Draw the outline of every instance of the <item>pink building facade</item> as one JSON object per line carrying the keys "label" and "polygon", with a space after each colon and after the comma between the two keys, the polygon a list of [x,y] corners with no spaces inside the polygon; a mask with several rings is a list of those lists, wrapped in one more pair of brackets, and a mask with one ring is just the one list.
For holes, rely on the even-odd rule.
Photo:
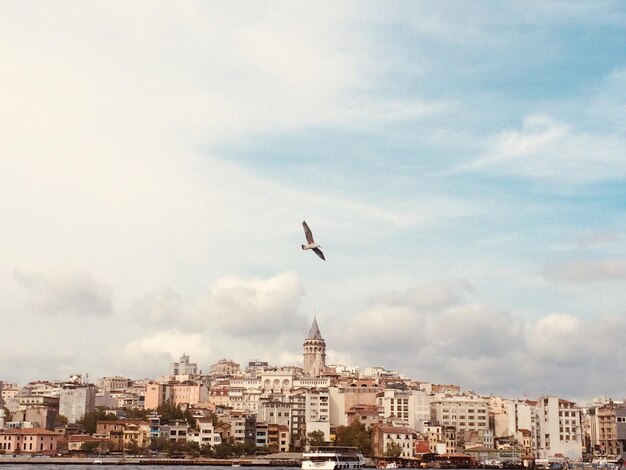
{"label": "pink building facade", "polygon": [[57,451],[58,437],[57,433],[41,428],[31,428],[29,429],[9,429],[0,431],[0,449],[6,453],[50,453]]}

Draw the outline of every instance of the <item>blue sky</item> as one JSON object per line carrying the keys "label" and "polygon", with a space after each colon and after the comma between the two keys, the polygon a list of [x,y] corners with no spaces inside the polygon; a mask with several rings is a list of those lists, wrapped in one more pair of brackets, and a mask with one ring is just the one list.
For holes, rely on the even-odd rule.
{"label": "blue sky", "polygon": [[[424,381],[456,383],[467,389],[510,396],[553,394],[584,400],[600,394],[622,399],[626,383],[614,367],[623,361],[626,293],[626,185],[626,9],[621,2],[270,2],[32,2],[0,1],[1,88],[0,191],[0,315],[9,327],[0,328],[0,380],[23,382],[88,372],[91,377],[124,374],[135,378],[165,374],[168,363],[186,352],[204,369],[224,356],[242,362],[258,357],[276,364],[301,364],[301,344],[315,312],[328,346],[329,362],[385,366]],[[326,263],[301,250],[303,218],[308,221],[326,254]]]}

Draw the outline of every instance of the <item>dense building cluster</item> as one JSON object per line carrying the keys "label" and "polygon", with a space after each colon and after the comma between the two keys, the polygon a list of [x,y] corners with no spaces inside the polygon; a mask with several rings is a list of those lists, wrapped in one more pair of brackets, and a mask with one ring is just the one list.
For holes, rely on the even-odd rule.
{"label": "dense building cluster", "polygon": [[[200,447],[215,447],[225,442],[245,444],[275,452],[301,451],[313,441],[332,441],[340,429],[356,426],[368,432],[371,440],[371,455],[378,456],[393,455],[410,459],[427,454],[465,454],[480,460],[520,461],[524,459],[565,458],[571,460],[597,457],[624,458],[626,437],[626,403],[604,399],[584,407],[559,397],[544,396],[531,400],[479,395],[455,385],[444,385],[414,380],[379,366],[361,370],[354,366],[326,364],[326,345],[315,318],[303,346],[303,367],[273,367],[261,360],[250,361],[245,368],[231,360],[223,359],[210,366],[208,374],[203,374],[185,353],[178,362],[170,364],[168,375],[155,379],[132,380],[124,377],[102,377],[93,384],[76,375],[65,381],[35,381],[22,386],[0,382],[0,452],[53,452],[64,446],[70,451],[79,451],[89,444],[113,443],[114,448],[146,448],[164,438],[168,442],[195,442]],[[195,419],[193,426],[187,419],[166,419],[158,413],[165,405],[182,411]],[[116,419],[98,419],[94,432],[85,433],[84,417],[98,410]],[[128,416],[131,410],[145,410],[144,418],[131,420]]]}

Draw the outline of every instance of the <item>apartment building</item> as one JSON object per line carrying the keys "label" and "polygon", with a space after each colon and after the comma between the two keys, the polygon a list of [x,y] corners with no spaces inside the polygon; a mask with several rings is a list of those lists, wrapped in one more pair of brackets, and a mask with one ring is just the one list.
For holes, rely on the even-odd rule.
{"label": "apartment building", "polygon": [[101,390],[110,392],[113,391],[124,390],[131,385],[132,381],[130,379],[120,376],[116,376],[112,377],[103,377],[97,380],[96,384]]}
{"label": "apartment building", "polygon": [[24,421],[28,421],[36,423],[36,427],[43,428],[50,430],[54,430],[55,421],[59,413],[60,399],[56,397],[30,395],[18,396],[19,411],[13,414],[13,420]]}
{"label": "apartment building", "polygon": [[489,408],[488,399],[471,394],[466,395],[446,395],[440,396],[431,400],[431,423],[438,424],[444,426],[453,426],[458,432],[469,431],[484,431],[489,429]]}
{"label": "apartment building", "polygon": [[490,397],[490,410],[493,416],[494,428],[494,438],[496,442],[499,442],[507,440],[524,449],[524,453],[530,453],[532,449],[532,436],[536,435],[535,416],[535,409],[536,402],[525,400],[518,400],[504,399],[497,397]]}
{"label": "apartment building", "polygon": [[69,423],[74,423],[81,419],[87,413],[91,413],[95,411],[95,405],[96,387],[92,384],[68,383],[63,386],[59,393],[59,414],[67,418]]}
{"label": "apartment building", "polygon": [[241,371],[240,364],[234,362],[233,360],[222,359],[216,363],[211,365],[209,371],[209,377],[226,377],[241,376]]}
{"label": "apartment building", "polygon": [[535,445],[537,458],[546,458],[560,456],[573,460],[582,460],[583,441],[582,443],[580,409],[572,402],[551,396],[540,397],[536,406],[536,441]]}
{"label": "apartment building", "polygon": [[170,377],[183,376],[190,376],[197,375],[198,371],[197,363],[190,363],[190,356],[183,353],[178,362],[170,363],[169,372]]}
{"label": "apartment building", "polygon": [[387,388],[377,397],[377,405],[382,408],[382,416],[385,418],[391,418],[404,422],[406,426],[419,432],[422,432],[425,424],[431,420],[430,404],[431,398],[422,390]]}
{"label": "apartment building", "polygon": [[412,458],[414,452],[417,435],[415,431],[404,427],[380,426],[373,427],[372,438],[372,447],[375,457],[384,457],[390,445],[395,445],[400,447],[402,451],[400,457],[403,458]]}
{"label": "apartment building", "polygon": [[324,440],[330,440],[330,414],[329,393],[327,389],[320,390],[316,389],[306,390],[305,399],[305,422],[306,434],[317,431],[321,431],[324,435]]}
{"label": "apartment building", "polygon": [[595,456],[613,456],[620,455],[622,451],[622,447],[618,438],[618,428],[620,411],[624,410],[626,405],[615,403],[611,401],[610,402],[591,407],[588,411],[591,453]]}
{"label": "apartment building", "polygon": [[360,405],[370,405],[377,406],[377,400],[379,393],[385,390],[373,379],[347,380],[329,388],[330,416],[331,427],[344,426],[348,424],[347,413],[352,407]]}
{"label": "apartment building", "polygon": [[618,455],[621,458],[626,462],[626,405],[622,405],[622,406],[616,409],[616,437],[619,444],[620,451]]}
{"label": "apartment building", "polygon": [[198,423],[198,430],[189,430],[187,436],[187,441],[197,442],[201,447],[207,445],[213,447],[222,443],[220,434],[215,431],[213,424],[210,420],[200,420]]}

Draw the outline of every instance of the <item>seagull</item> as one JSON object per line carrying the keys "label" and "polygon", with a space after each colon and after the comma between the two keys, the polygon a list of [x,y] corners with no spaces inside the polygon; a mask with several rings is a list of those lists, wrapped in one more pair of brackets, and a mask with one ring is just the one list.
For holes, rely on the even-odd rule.
{"label": "seagull", "polygon": [[310,249],[314,251],[322,260],[326,260],[325,259],[324,255],[320,249],[321,247],[314,240],[312,233],[310,229],[305,221],[302,222],[307,242],[307,245],[301,245],[302,250],[306,250]]}

